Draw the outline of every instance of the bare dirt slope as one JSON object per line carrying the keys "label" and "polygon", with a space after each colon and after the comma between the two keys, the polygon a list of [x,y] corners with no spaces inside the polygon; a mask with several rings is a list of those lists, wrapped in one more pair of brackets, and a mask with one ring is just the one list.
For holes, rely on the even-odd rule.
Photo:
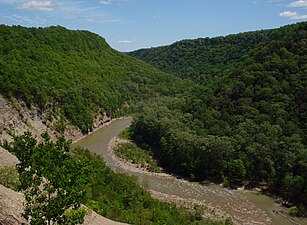
{"label": "bare dirt slope", "polygon": [[13,155],[6,150],[1,147],[0,148],[0,168],[3,167],[15,167],[16,164],[19,163],[19,160]]}
{"label": "bare dirt slope", "polygon": [[84,225],[125,225],[125,223],[116,222],[101,216],[94,211],[92,211],[91,215],[85,217]]}
{"label": "bare dirt slope", "polygon": [[[22,107],[21,103],[16,101],[12,103],[8,101],[0,95],[0,145],[5,140],[12,141],[12,135],[16,134],[17,135],[23,134],[24,132],[29,131],[40,140],[40,134],[46,131],[55,139],[60,134],[54,131],[53,126],[56,121],[46,121],[45,119],[47,112],[41,113],[37,108],[32,105],[30,110],[26,107]],[[23,223],[28,224],[22,216],[24,199],[23,194],[0,185],[0,225],[19,225]],[[124,223],[115,222],[99,215],[93,211],[90,215],[86,216],[84,225],[124,225]],[[19,162],[17,158],[6,150],[0,147],[0,167],[14,167]],[[69,129],[65,133],[65,138],[75,140],[83,136],[78,128],[69,125]],[[98,127],[108,120],[110,120],[104,116],[101,120],[96,120],[94,126]]]}
{"label": "bare dirt slope", "polygon": [[23,194],[12,190],[1,185],[0,186],[0,224],[9,225],[15,225],[19,224],[26,223],[25,219],[23,219],[22,215],[21,215],[23,211]]}
{"label": "bare dirt slope", "polygon": [[[22,217],[23,207],[23,200],[24,202],[23,194],[12,190],[1,185],[0,186],[0,224],[7,225],[19,225],[23,223],[27,224],[27,221]],[[95,212],[93,210],[90,214],[85,217],[84,225],[125,225],[124,223],[116,222],[101,216]]]}
{"label": "bare dirt slope", "polygon": [[[25,132],[30,131],[33,135],[39,139],[41,134],[46,131],[50,134],[53,139],[60,135],[59,133],[55,131],[54,126],[60,117],[56,116],[51,117],[50,109],[42,112],[36,107],[32,105],[30,108],[24,106],[23,102],[18,102],[15,98],[10,102],[8,101],[0,95],[0,140],[2,143],[5,139],[10,142],[12,139],[12,135],[20,135]],[[66,130],[64,135],[68,139],[74,139],[83,136],[79,129],[73,126],[69,125],[68,126],[69,129]]]}

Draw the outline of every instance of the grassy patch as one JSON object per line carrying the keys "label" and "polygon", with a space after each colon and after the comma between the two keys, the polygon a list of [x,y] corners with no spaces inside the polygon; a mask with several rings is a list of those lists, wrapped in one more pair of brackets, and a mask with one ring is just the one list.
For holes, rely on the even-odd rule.
{"label": "grassy patch", "polygon": [[131,134],[132,130],[131,127],[129,127],[125,129],[119,133],[118,137],[124,139],[131,140]]}
{"label": "grassy patch", "polygon": [[157,161],[152,158],[149,152],[138,147],[136,144],[132,143],[126,143],[120,145],[114,149],[114,151],[117,156],[126,160],[130,160],[132,163],[140,165],[142,168],[146,168],[148,170],[152,172],[162,172],[161,168],[157,166]]}
{"label": "grassy patch", "polygon": [[6,187],[15,190],[17,190],[19,184],[20,184],[19,180],[19,176],[17,171],[15,168],[11,167],[2,167],[4,168],[0,168],[0,184],[1,184]]}

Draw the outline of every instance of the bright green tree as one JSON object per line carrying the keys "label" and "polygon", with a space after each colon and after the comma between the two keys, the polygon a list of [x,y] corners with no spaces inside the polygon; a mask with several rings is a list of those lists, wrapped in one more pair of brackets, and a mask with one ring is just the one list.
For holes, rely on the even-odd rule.
{"label": "bright green tree", "polygon": [[[25,193],[25,209],[23,216],[28,220],[30,224],[73,224],[82,223],[86,212],[79,210],[81,201],[83,200],[85,193],[83,188],[86,183],[86,175],[82,162],[75,159],[69,154],[70,144],[63,138],[59,138],[55,143],[51,141],[49,135],[46,133],[43,134],[44,141],[38,144],[36,140],[32,137],[30,133],[25,133],[24,135],[15,137],[12,145],[9,150],[15,154],[20,161],[17,167],[21,184],[19,189]],[[72,221],[71,217],[68,216],[67,210],[77,210],[82,214]]]}
{"label": "bright green tree", "polygon": [[245,177],[246,173],[246,172],[243,161],[241,159],[238,159],[228,162],[227,167],[228,171],[228,176],[233,184],[236,185],[242,185],[242,182]]}

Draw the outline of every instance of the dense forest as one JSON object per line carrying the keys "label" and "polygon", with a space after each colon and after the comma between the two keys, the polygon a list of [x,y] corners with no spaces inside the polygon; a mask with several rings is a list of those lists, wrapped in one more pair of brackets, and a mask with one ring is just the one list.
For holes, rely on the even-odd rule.
{"label": "dense forest", "polygon": [[[198,181],[208,180],[222,183],[227,187],[259,187],[297,205],[302,212],[307,210],[307,151],[306,147],[307,61],[307,23],[303,22],[271,30],[258,31],[220,37],[181,41],[169,46],[140,50],[129,54],[140,59],[118,52],[110,48],[103,38],[87,31],[72,31],[62,27],[32,28],[0,25],[0,93],[8,99],[13,97],[24,102],[26,107],[37,106],[43,111],[53,110],[81,129],[85,133],[92,129],[93,119],[98,113],[105,112],[112,116],[135,114],[130,134],[139,147],[151,151],[162,167],[173,173]],[[128,178],[115,175],[95,156],[81,150],[74,155],[87,165],[92,172],[87,203],[104,215],[142,225],[142,221],[136,222],[136,215],[145,210],[150,222],[157,218],[152,215],[161,214],[167,223],[180,222],[182,218],[195,219],[186,213],[181,218],[176,210],[164,212],[166,206],[152,200]],[[126,188],[131,189],[133,194],[123,192]],[[109,203],[114,209],[105,208]],[[101,177],[100,173],[105,173],[106,177]],[[146,211],[153,207],[154,211]],[[118,185],[119,180],[124,186]]]}
{"label": "dense forest", "polygon": [[145,61],[155,66],[161,70],[183,78],[190,78],[199,83],[203,83],[213,81],[222,76],[225,70],[227,69],[236,67],[243,59],[245,54],[255,47],[260,42],[266,38],[269,31],[263,30],[265,31],[250,32],[222,37],[208,38],[201,38],[194,40],[185,40],[179,41],[169,46],[165,46],[147,49],[141,49],[127,54],[131,55]]}
{"label": "dense forest", "polygon": [[[130,113],[130,108],[137,102],[159,95],[173,95],[189,87],[190,82],[183,81],[175,76],[162,72],[148,64],[110,48],[103,38],[87,31],[72,31],[62,27],[34,28],[26,28],[19,26],[12,27],[0,25],[0,94],[10,100],[14,98],[24,103],[24,107],[38,107],[41,112],[50,111],[64,117],[73,124],[78,126],[85,134],[92,129],[93,121],[96,114],[106,112],[111,116],[115,116]],[[69,143],[60,138],[55,144],[47,138],[44,143],[39,143],[28,133],[22,136],[16,136],[11,146],[4,142],[4,147],[16,155],[22,161],[17,167],[19,174],[19,180],[14,169],[0,181],[13,189],[25,191],[27,204],[24,215],[34,223],[43,224],[45,220],[63,223],[75,224],[67,222],[76,215],[80,221],[84,211],[79,211],[75,214],[68,215],[66,210],[71,207],[75,210],[81,202],[102,215],[115,220],[135,224],[225,224],[221,222],[216,222],[203,219],[200,212],[190,213],[171,204],[163,203],[152,198],[149,193],[137,185],[135,179],[129,176],[112,172],[105,164],[102,159],[86,150],[80,149],[70,150]],[[43,194],[37,186],[44,186],[44,190],[48,191],[50,196],[56,193],[57,198],[51,199]],[[5,167],[2,171],[7,172]]]}
{"label": "dense forest", "polygon": [[[307,23],[305,22],[270,30],[246,33],[210,39],[202,39],[179,42],[169,46],[137,51],[131,54],[146,60],[159,68],[182,77],[193,78],[200,74],[207,82],[196,82],[192,91],[179,94],[174,97],[162,97],[150,99],[148,102],[139,104],[138,113],[132,127],[132,138],[141,146],[152,151],[164,167],[173,172],[183,176],[201,181],[206,180],[221,182],[226,186],[234,187],[244,185],[250,187],[260,186],[270,192],[281,196],[287,201],[298,204],[303,212],[307,205],[307,162],[306,135],[307,83],[306,79],[307,71]],[[246,38],[251,41],[248,48],[242,47]],[[224,58],[231,52],[233,61]],[[182,62],[187,62],[192,69],[188,71],[186,65]],[[212,68],[217,71],[218,79],[214,75]],[[214,52],[216,56],[211,57]]]}
{"label": "dense forest", "polygon": [[8,98],[13,97],[24,101],[27,106],[34,104],[39,106],[42,111],[55,108],[61,108],[61,114],[85,133],[92,128],[94,116],[100,112],[107,112],[110,116],[115,116],[121,113],[120,109],[125,105],[126,111],[133,102],[151,97],[158,92],[164,94],[173,93],[177,90],[165,85],[177,79],[173,76],[168,75],[141,61],[114,50],[99,36],[90,32],[81,30],[73,31],[59,26],[44,28],[26,28],[19,26],[11,27],[0,24],[0,93]]}

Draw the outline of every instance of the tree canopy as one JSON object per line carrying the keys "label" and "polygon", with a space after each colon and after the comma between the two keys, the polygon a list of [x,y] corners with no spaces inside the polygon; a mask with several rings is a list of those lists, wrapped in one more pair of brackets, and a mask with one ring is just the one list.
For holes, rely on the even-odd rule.
{"label": "tree canopy", "polygon": [[136,101],[153,96],[157,93],[170,94],[176,89],[172,88],[167,89],[165,84],[178,80],[174,76],[168,75],[141,61],[114,50],[99,35],[86,31],[80,30],[74,31],[58,26],[43,28],[27,28],[19,26],[11,26],[0,25],[0,93],[8,98],[13,97],[23,101],[29,108],[32,104],[40,106],[41,111],[52,110],[53,112],[58,111],[72,123],[77,126],[85,133],[92,129],[94,116],[100,112],[106,112],[112,116],[119,115],[123,112],[120,110],[124,105],[127,109]]}
{"label": "tree canopy", "polygon": [[[59,108],[62,114],[85,133],[92,128],[94,115],[100,111],[106,111],[113,116],[123,113],[136,113],[131,135],[137,144],[151,150],[161,165],[176,173],[195,180],[212,180],[233,187],[243,185],[251,187],[260,186],[303,208],[307,208],[307,151],[306,147],[307,71],[307,21],[275,29],[243,33],[224,37],[180,41],[169,46],[140,50],[129,54],[144,60],[152,65],[111,49],[104,39],[95,34],[85,31],[72,31],[61,27],[31,28],[0,26],[0,93],[9,98],[13,96],[24,101],[29,108],[33,104],[38,105],[42,110]],[[102,198],[94,195],[96,199]]]}
{"label": "tree canopy", "polygon": [[[141,145],[147,144],[159,159],[162,165],[177,173],[193,179],[202,180],[211,180],[235,187],[239,185],[246,185],[251,187],[262,186],[292,202],[307,206],[307,165],[306,132],[307,60],[306,56],[307,50],[307,23],[303,22],[271,30],[246,33],[219,38],[184,41],[176,43],[170,46],[142,50],[132,53],[160,68],[182,77],[191,78],[201,70],[208,82],[195,82],[193,88],[187,92],[179,94],[175,97],[161,97],[139,104],[138,114],[132,126],[132,138]],[[220,52],[215,50],[215,46],[226,46],[230,44],[232,39],[231,49],[236,55],[236,61],[225,60],[228,64],[220,65],[219,57],[230,54],[226,48]],[[179,63],[188,57],[193,64],[191,71],[192,75],[186,72],[187,67]],[[218,79],[212,77],[212,72],[205,68],[212,68],[206,64],[210,58],[211,65],[218,71]],[[254,44],[248,44],[248,48],[242,48],[241,44],[245,37],[249,37]],[[209,56],[215,51],[215,57]],[[164,67],[157,62],[164,62]]]}

